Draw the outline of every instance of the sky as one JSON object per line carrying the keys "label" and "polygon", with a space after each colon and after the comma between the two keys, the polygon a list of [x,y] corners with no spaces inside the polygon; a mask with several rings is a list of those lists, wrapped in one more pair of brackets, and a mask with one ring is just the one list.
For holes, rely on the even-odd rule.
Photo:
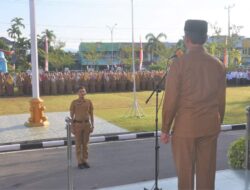
{"label": "sky", "polygon": [[[216,25],[222,29],[221,35],[228,35],[228,9],[225,8],[230,6],[230,21],[231,25],[243,26],[239,34],[250,38],[250,25],[248,13],[249,14],[250,0],[192,0],[153,0],[35,0],[37,34],[41,34],[46,29],[52,30],[56,36],[58,40],[62,41],[66,43],[65,49],[77,51],[79,46],[80,42],[111,42],[111,33],[110,29],[114,26],[113,33],[113,42],[132,42],[132,6],[134,11],[133,19],[134,27],[134,41],[139,42],[141,37],[142,42],[146,42],[145,36],[149,33],[153,33],[156,36],[161,33],[165,33],[168,39],[161,41],[176,42],[183,37],[183,33],[184,24],[187,19],[202,19],[208,21],[209,25]],[[23,18],[25,27],[22,31],[25,37],[30,38],[30,17],[29,0],[0,0],[0,37],[8,37],[7,29],[11,27],[11,20],[16,17]],[[213,35],[214,31],[209,27],[208,35]]]}

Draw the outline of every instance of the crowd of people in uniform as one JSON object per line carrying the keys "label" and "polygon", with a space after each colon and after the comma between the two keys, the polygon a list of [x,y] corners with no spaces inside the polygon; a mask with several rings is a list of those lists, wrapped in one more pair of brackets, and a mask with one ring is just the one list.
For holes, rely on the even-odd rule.
{"label": "crowd of people in uniform", "polygon": [[[117,72],[111,71],[94,71],[90,72],[84,71],[73,71],[69,72],[44,72],[40,73],[39,78],[40,95],[52,95],[71,94],[75,93],[80,86],[84,86],[88,93],[109,92],[120,92],[133,91],[133,73],[121,71]],[[32,95],[32,84],[31,73],[22,72],[13,74],[6,73],[0,73],[0,96],[23,96]],[[136,89],[138,91],[148,91],[153,90],[165,74],[165,71],[141,71],[135,73]],[[228,86],[250,85],[250,69],[248,70],[240,70],[229,72],[227,74],[227,82]],[[160,86],[161,89],[164,89],[165,81],[163,81]]]}
{"label": "crowd of people in uniform", "polygon": [[226,76],[227,80],[227,85],[230,86],[235,86],[250,85],[250,69],[246,70],[240,69],[239,70],[228,72]]}
{"label": "crowd of people in uniform", "polygon": [[[133,73],[120,71],[121,72],[105,71],[79,72],[73,71],[75,72],[44,72],[40,73],[39,78],[39,87],[41,95],[52,95],[71,94],[75,93],[80,86],[84,86],[88,93],[109,92],[124,92],[133,90]],[[32,83],[31,74],[23,72],[21,73],[15,73],[15,75],[0,73],[0,96],[11,96],[15,95],[19,96],[26,95],[31,95],[32,91]],[[146,72],[135,72],[136,90],[138,91],[153,90],[155,85],[159,83],[164,74],[164,71],[154,71],[150,72],[146,71]],[[164,90],[164,82],[160,87]],[[14,88],[16,89],[14,94]]]}

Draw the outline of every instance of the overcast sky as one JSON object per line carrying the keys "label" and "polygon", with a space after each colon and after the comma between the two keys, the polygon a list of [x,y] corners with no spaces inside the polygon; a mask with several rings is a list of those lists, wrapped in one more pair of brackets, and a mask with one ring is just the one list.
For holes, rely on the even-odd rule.
{"label": "overcast sky", "polygon": [[[77,50],[81,41],[86,42],[111,42],[111,33],[107,26],[111,27],[117,24],[114,29],[113,36],[114,42],[128,42],[132,40],[131,19],[131,10],[132,0],[36,0],[36,15],[37,35],[46,29],[53,30],[58,40],[66,42],[66,48]],[[211,24],[216,25],[222,28],[222,34],[228,34],[228,12],[225,7],[231,6],[230,20],[232,25],[243,26],[240,34],[250,38],[250,27],[249,16],[250,0],[205,0],[149,0],[133,0],[134,16],[134,33],[135,41],[139,42],[141,35],[142,41],[146,41],[145,36],[149,33],[156,35],[162,32],[166,34],[168,42],[175,42],[182,38],[183,34],[183,28],[185,20],[190,19],[202,19],[206,20]],[[20,17],[24,19],[24,23],[26,27],[22,33],[28,38],[30,33],[29,6],[29,0],[0,0],[0,36],[8,37],[7,29],[10,28],[11,20],[16,17]],[[214,34],[210,28],[209,35]]]}

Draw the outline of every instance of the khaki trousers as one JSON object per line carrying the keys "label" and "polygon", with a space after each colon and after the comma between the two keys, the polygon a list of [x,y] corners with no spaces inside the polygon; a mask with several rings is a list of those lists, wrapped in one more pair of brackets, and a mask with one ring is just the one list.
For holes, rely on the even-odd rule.
{"label": "khaki trousers", "polygon": [[88,156],[88,147],[90,132],[90,126],[84,124],[75,123],[73,127],[74,129],[75,140],[76,154],[77,159],[78,163],[79,164],[83,164],[81,163],[87,162]]}
{"label": "khaki trousers", "polygon": [[218,134],[213,135],[195,138],[179,137],[173,135],[172,142],[172,149],[178,177],[178,190],[194,190],[194,176],[196,173],[196,190],[214,190],[215,186],[216,159],[216,155],[217,143]]}

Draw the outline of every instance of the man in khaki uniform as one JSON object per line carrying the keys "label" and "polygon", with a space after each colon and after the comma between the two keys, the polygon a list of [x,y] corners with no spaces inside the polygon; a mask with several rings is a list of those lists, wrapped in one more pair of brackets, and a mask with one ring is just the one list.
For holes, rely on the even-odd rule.
{"label": "man in khaki uniform", "polygon": [[225,94],[226,82],[224,65],[217,59],[207,53],[203,46],[207,38],[207,22],[200,20],[187,20],[184,27],[185,33],[184,42],[186,46],[187,50],[186,54],[174,60],[170,68],[166,81],[166,90],[162,112],[162,127],[161,142],[168,143],[171,139],[170,133],[172,124],[174,119],[172,142],[172,149],[178,177],[178,190],[194,190],[194,175],[196,172],[196,190],[214,190],[215,175],[216,169],[216,158],[217,140],[220,129],[220,125],[223,121],[225,106]]}
{"label": "man in khaki uniform", "polygon": [[94,128],[93,106],[91,100],[85,99],[86,91],[84,87],[80,87],[78,91],[78,99],[72,101],[70,108],[70,115],[72,119],[73,123],[72,128],[72,133],[75,135],[76,153],[78,163],[78,167],[79,169],[88,168],[90,167],[87,161],[88,157],[88,145],[90,133],[92,133]]}

